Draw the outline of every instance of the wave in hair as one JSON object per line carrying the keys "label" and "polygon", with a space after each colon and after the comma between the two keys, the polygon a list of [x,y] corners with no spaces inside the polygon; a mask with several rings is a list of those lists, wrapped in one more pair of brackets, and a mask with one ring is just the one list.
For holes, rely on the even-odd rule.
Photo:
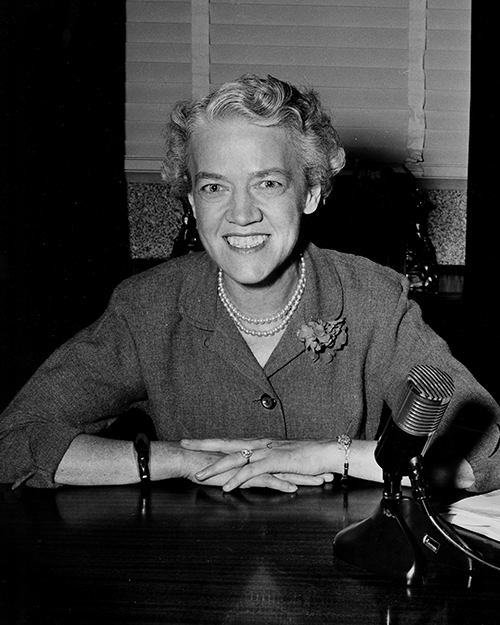
{"label": "wave in hair", "polygon": [[271,76],[261,78],[253,74],[246,74],[234,81],[223,84],[220,88],[197,101],[182,101],[175,106],[166,129],[166,150],[162,168],[163,179],[172,185],[172,189],[179,195],[186,195],[191,189],[189,170],[189,147],[194,131],[203,123],[236,119],[245,119],[256,125],[281,128],[287,132],[295,148],[309,189],[320,184],[324,198],[330,193],[333,178],[345,165],[345,154],[329,114],[325,111],[315,90],[307,87],[299,88]]}

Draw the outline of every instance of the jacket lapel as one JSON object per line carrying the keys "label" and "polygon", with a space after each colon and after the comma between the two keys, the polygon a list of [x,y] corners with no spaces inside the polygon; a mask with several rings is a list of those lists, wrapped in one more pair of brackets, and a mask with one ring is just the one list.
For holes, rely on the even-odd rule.
{"label": "jacket lapel", "polygon": [[253,355],[249,347],[224,309],[217,295],[217,267],[204,252],[200,257],[200,262],[196,270],[189,273],[183,290],[181,294],[179,306],[181,313],[192,325],[206,331],[205,346],[212,351],[216,353],[226,362],[255,383],[269,390],[269,383],[263,370]]}
{"label": "jacket lapel", "polygon": [[309,245],[305,253],[306,265],[306,287],[303,299],[285,332],[280,342],[274,351],[265,367],[266,375],[271,376],[305,351],[304,345],[296,335],[302,325],[312,320],[333,320],[341,316],[343,309],[343,291],[337,271],[333,262],[311,243]]}

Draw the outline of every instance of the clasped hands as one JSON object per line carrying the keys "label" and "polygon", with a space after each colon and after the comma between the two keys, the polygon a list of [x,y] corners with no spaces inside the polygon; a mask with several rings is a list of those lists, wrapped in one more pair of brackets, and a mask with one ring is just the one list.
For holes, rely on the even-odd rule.
{"label": "clasped hands", "polygon": [[[214,462],[188,476],[193,481],[197,483],[221,486],[226,493],[236,488],[265,487],[285,492],[295,492],[299,485],[318,486],[333,480],[333,473],[328,468],[328,448],[332,445],[332,441],[305,440],[243,439],[215,439],[192,440],[184,439],[180,442],[182,449],[198,452],[208,452],[220,456]],[[251,450],[250,458],[247,454],[242,454],[242,450]]]}

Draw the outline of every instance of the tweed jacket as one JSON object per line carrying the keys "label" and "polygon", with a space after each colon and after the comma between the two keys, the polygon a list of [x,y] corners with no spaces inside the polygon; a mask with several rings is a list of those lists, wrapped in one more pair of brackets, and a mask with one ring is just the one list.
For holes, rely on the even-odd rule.
{"label": "tweed jacket", "polygon": [[[204,252],[172,260],[131,278],[117,287],[103,316],[56,351],[18,394],[0,419],[0,481],[28,484],[37,487],[54,487],[54,473],[71,440],[80,433],[98,433],[130,407],[139,406],[151,416],[161,440],[210,437],[258,437],[330,439],[345,433],[354,438],[375,439],[384,407],[396,410],[409,372],[415,364],[432,364],[451,374],[457,389],[438,431],[446,432],[452,423],[463,422],[464,412],[479,425],[473,443],[465,452],[476,477],[475,491],[500,487],[498,442],[500,417],[498,405],[462,365],[453,358],[446,344],[423,322],[418,305],[408,299],[408,283],[403,276],[363,258],[309,246],[306,252],[307,289],[294,316],[265,366],[261,367],[217,298],[217,268]],[[313,361],[296,334],[301,325],[311,320],[334,320],[344,318],[349,339],[330,362]]]}

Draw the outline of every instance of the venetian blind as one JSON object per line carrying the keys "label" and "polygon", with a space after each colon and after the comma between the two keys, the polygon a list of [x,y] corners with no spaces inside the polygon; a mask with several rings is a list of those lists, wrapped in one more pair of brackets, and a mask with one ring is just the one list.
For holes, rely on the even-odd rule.
{"label": "venetian blind", "polygon": [[192,94],[191,0],[127,0],[126,55],[126,171],[158,171],[162,154],[162,130],[173,104],[180,99],[190,98]]}
{"label": "venetian blind", "polygon": [[418,177],[466,178],[467,163],[470,0],[189,0],[175,2],[166,0],[127,0],[127,170],[157,170],[162,153],[162,128],[172,103],[181,98],[195,96],[243,73],[271,74],[292,82],[314,86],[332,113],[333,120],[351,159],[392,164],[408,163]]}
{"label": "venetian blind", "polygon": [[423,160],[417,171],[424,177],[439,179],[467,179],[469,124],[470,84],[471,0],[428,0],[427,19],[427,35],[425,57],[425,114],[426,124]]}

